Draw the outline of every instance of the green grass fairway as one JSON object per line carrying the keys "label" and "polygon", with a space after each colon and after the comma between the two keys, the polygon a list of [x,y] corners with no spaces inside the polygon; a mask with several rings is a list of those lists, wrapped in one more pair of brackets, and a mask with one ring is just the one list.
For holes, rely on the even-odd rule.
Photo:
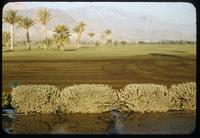
{"label": "green grass fairway", "polygon": [[66,49],[65,51],[60,51],[55,48],[47,50],[38,49],[35,45],[32,50],[23,50],[27,47],[20,46],[16,47],[16,50],[12,52],[8,52],[4,50],[3,55],[3,89],[7,91],[7,86],[9,82],[14,80],[19,82],[21,84],[54,84],[62,89],[65,86],[76,84],[91,83],[97,83],[108,84],[116,88],[123,88],[126,84],[133,83],[154,83],[170,85],[173,83],[178,83],[196,80],[196,46],[192,45],[157,45],[159,44],[151,45],[145,44],[147,45],[120,46],[104,47],[83,47],[76,49],[71,47]]}

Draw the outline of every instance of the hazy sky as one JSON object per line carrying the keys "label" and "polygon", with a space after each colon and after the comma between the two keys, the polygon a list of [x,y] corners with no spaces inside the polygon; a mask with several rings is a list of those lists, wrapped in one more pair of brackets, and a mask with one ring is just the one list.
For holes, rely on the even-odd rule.
{"label": "hazy sky", "polygon": [[183,22],[187,24],[192,24],[196,23],[196,10],[194,6],[192,4],[188,3],[183,3],[179,2],[175,3],[164,2],[166,3],[140,2],[40,2],[36,2],[34,3],[26,3],[28,6],[33,8],[40,7],[44,7],[61,9],[65,10],[78,8],[80,7],[101,5],[104,6],[108,6],[122,9],[126,11],[131,12],[147,13],[157,17],[163,20],[171,22],[171,21],[179,23]]}
{"label": "hazy sky", "polygon": [[[169,22],[178,23],[183,23],[192,25],[197,22],[196,21],[196,10],[194,6],[192,4],[188,3],[183,3],[179,2],[175,3],[165,2],[160,3],[152,2],[22,2],[20,3],[27,6],[24,7],[28,8],[32,8],[43,7],[58,9],[66,10],[84,7],[87,6],[98,6],[98,5],[118,8],[128,12],[133,12],[148,14],[157,17],[162,20]],[[18,3],[20,2],[16,2],[14,3]]]}

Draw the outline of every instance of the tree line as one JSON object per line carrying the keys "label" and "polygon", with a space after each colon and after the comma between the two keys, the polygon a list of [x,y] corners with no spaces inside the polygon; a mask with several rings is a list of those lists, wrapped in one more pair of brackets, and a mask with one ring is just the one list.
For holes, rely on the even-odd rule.
{"label": "tree line", "polygon": [[[46,30],[47,25],[52,18],[53,18],[52,15],[48,9],[44,8],[40,8],[36,10],[36,18],[34,21],[32,18],[25,16],[27,17],[20,16],[16,10],[9,10],[5,11],[5,13],[3,17],[3,22],[10,24],[10,33],[8,32],[3,32],[3,43],[7,48],[7,49],[11,51],[14,50],[14,32],[15,26],[17,23],[18,27],[23,28],[26,33],[26,36],[27,50],[31,50],[31,46],[29,32],[30,27],[31,27],[37,23],[41,25],[42,26],[43,34],[44,36],[42,41],[40,42],[45,50],[49,49],[49,46],[51,42],[51,39],[47,37],[47,28]],[[71,36],[71,32],[69,26],[63,24],[59,24],[54,27],[53,32],[53,39],[56,43],[58,49],[63,50],[64,50],[65,45],[67,44],[71,45],[70,36]],[[123,41],[113,41],[111,37],[112,32],[109,28],[100,33],[101,41],[101,42],[106,44],[108,46],[115,45],[115,46],[119,45],[119,44],[123,46],[127,44],[127,41],[121,40]],[[135,42],[138,44],[194,44],[197,42],[193,41],[187,41],[181,40],[177,41],[173,40],[162,40],[164,41],[154,42],[150,42],[141,41]],[[85,30],[86,25],[82,20],[73,30],[73,32],[77,34],[75,47],[78,48],[80,47],[81,38],[83,33]],[[94,42],[93,38],[96,34],[93,32],[89,32],[88,35],[90,37],[91,41],[92,48],[95,44],[97,46],[101,44],[100,43],[99,41]]]}
{"label": "tree line", "polygon": [[[29,32],[30,27],[31,27],[37,23],[41,24],[44,36],[43,40],[41,42],[45,50],[49,49],[49,45],[50,41],[48,37],[47,36],[47,31],[46,27],[49,22],[52,18],[52,15],[48,9],[44,8],[40,8],[36,10],[36,18],[34,21],[32,18],[25,16],[27,17],[20,16],[16,10],[11,10],[5,11],[5,13],[3,17],[3,21],[6,23],[10,24],[10,33],[8,32],[3,32],[3,45],[7,45],[8,50],[13,51],[14,49],[14,41],[15,43],[14,36],[15,31],[14,29],[17,23],[18,27],[19,27],[23,28],[26,32],[27,50],[30,50],[31,48]],[[67,42],[70,46],[71,44],[70,38],[71,34],[69,26],[63,24],[59,24],[54,27],[53,33],[53,39],[56,43],[58,49],[63,50]],[[75,47],[77,48],[80,47],[80,43],[82,35],[85,30],[86,25],[82,20],[73,30],[73,32],[77,34],[76,43]],[[111,30],[110,29],[106,29],[105,31],[101,33],[101,37],[102,39],[106,39],[107,37],[107,43],[106,41],[107,46],[112,44],[111,34]],[[89,32],[88,35],[91,39],[91,46],[98,45],[98,44],[94,42],[93,38],[96,34],[93,32]]]}

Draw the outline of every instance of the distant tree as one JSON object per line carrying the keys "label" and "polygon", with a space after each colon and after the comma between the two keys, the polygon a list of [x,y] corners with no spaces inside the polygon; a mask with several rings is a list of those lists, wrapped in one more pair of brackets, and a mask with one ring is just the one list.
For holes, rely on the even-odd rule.
{"label": "distant tree", "polygon": [[99,40],[98,42],[97,40],[95,43],[95,46],[99,46],[100,44]]}
{"label": "distant tree", "polygon": [[138,44],[145,44],[145,42],[143,41],[139,41]]}
{"label": "distant tree", "polygon": [[76,48],[80,47],[80,43],[81,37],[82,34],[85,29],[86,24],[84,22],[80,22],[74,29],[74,32],[77,33],[76,47]]}
{"label": "distant tree", "polygon": [[3,46],[6,46],[9,51],[9,45],[10,39],[11,37],[9,32],[3,32],[2,38],[3,42]]}
{"label": "distant tree", "polygon": [[106,44],[109,46],[113,45],[112,44],[112,39],[108,39]]}
{"label": "distant tree", "polygon": [[19,26],[20,27],[24,28],[26,31],[27,45],[27,49],[30,50],[31,49],[30,42],[29,32],[29,28],[35,24],[34,20],[28,17],[22,17],[20,21],[18,22]]}
{"label": "distant tree", "polygon": [[112,31],[109,29],[107,29],[103,32],[108,36],[110,36]]}
{"label": "distant tree", "polygon": [[92,32],[88,33],[88,34],[92,40],[91,39],[92,42],[92,46],[91,44],[92,48],[94,46],[94,42],[93,39],[92,39],[95,34],[94,32]]}
{"label": "distant tree", "polygon": [[11,44],[9,50],[14,50],[14,26],[21,18],[22,17],[18,15],[17,11],[13,10],[7,10],[9,11],[5,11],[5,15],[3,17],[4,22],[8,23],[9,25],[10,23],[10,28],[11,42],[10,40]]}
{"label": "distant tree", "polygon": [[68,42],[70,42],[70,38],[69,37],[71,36],[69,27],[65,25],[61,24],[59,25],[58,25],[54,27],[54,31],[52,32],[54,32],[53,36],[55,40],[58,47],[58,49],[63,50],[64,50],[64,45]]}
{"label": "distant tree", "polygon": [[[36,12],[37,16],[36,21],[41,24],[43,25],[44,31],[44,40],[48,41],[47,40],[47,35],[46,26],[47,24],[52,18],[50,11],[47,10],[49,9],[43,8],[39,8]],[[45,43],[44,48],[45,50],[49,48],[48,45],[48,43]]]}
{"label": "distant tree", "polygon": [[[48,45],[48,46],[52,45],[53,41],[53,39],[51,38],[47,38],[44,40],[40,41],[42,47],[42,45],[45,46],[43,45]],[[40,46],[39,47],[40,49]]]}
{"label": "distant tree", "polygon": [[100,36],[101,38],[101,42],[103,45],[105,38],[106,40],[106,36],[104,32],[101,32]]}
{"label": "distant tree", "polygon": [[106,41],[107,45],[110,45],[111,47],[112,42],[111,35],[112,31],[110,29],[106,29],[104,32],[107,38],[107,43]]}
{"label": "distant tree", "polygon": [[121,45],[125,46],[127,43],[127,41],[121,41],[121,43],[120,41]]}
{"label": "distant tree", "polygon": [[115,47],[116,46],[118,45],[118,41],[115,40],[113,43]]}

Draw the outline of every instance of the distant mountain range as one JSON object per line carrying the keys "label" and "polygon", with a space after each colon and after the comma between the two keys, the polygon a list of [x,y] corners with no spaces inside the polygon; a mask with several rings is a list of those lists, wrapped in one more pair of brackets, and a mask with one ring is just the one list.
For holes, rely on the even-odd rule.
{"label": "distant mountain range", "polygon": [[[183,23],[181,24],[174,24],[162,21],[152,15],[136,13],[129,13],[117,8],[101,6],[87,6],[85,7],[71,10],[67,10],[49,9],[52,14],[53,18],[47,25],[48,35],[50,36],[52,35],[52,31],[55,25],[60,24],[64,24],[68,25],[72,30],[76,24],[77,24],[81,21],[83,21],[87,24],[85,32],[83,36],[84,41],[89,39],[87,33],[93,31],[91,32],[95,32],[95,40],[101,39],[99,34],[106,29],[112,29],[112,36],[113,40],[139,41],[149,41],[172,40],[196,40],[196,29],[195,25],[188,25]],[[10,8],[18,10],[20,15],[33,17],[34,19],[36,15],[35,9],[27,9],[18,5],[14,5],[9,7],[4,8],[4,11],[10,9]],[[32,40],[41,40],[42,36],[42,29],[40,24],[35,24],[30,30],[30,36]],[[16,36],[15,36],[17,40],[25,40],[25,33],[19,27],[16,30]],[[4,23],[3,24],[3,31],[9,31],[9,25]],[[72,33],[72,38],[73,42],[76,34]]]}

